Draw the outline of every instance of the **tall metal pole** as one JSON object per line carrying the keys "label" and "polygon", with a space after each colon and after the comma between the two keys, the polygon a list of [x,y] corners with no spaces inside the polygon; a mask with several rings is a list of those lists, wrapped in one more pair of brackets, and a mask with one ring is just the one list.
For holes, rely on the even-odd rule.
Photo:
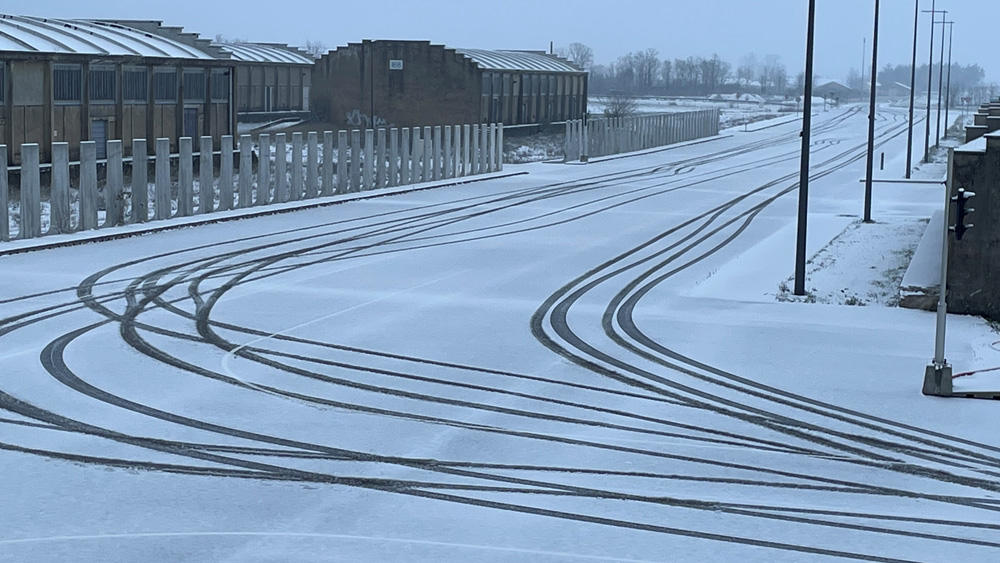
{"label": "tall metal pole", "polygon": [[874,163],[876,110],[877,82],[878,44],[880,0],[875,0],[875,6],[872,62],[868,144],[864,210],[864,223],[871,223],[873,170]]}
{"label": "tall metal pole", "polygon": [[809,168],[810,164],[812,92],[813,88],[813,66],[815,15],[816,0],[809,0],[809,6],[804,101],[800,178],[799,191],[798,224],[794,295],[805,296],[806,250],[806,235],[808,207]]}
{"label": "tall metal pole", "polygon": [[863,47],[861,63],[861,87],[863,88],[865,80],[865,65],[867,54],[867,43],[866,45],[867,38],[863,38]]}
{"label": "tall metal pole", "polygon": [[915,90],[918,30],[919,20],[919,0],[915,0],[915,8],[913,46],[911,70],[908,134],[907,140],[906,179],[911,179],[912,161],[912,149],[914,129]]}
{"label": "tall metal pole", "polygon": [[948,138],[948,132],[950,125],[949,111],[951,103],[950,91],[951,83],[952,57],[953,26],[955,22],[948,22],[949,28],[948,68],[948,74],[945,101],[945,138]]}
{"label": "tall metal pole", "polygon": [[929,58],[930,60],[928,67],[927,100],[927,111],[925,141],[925,150],[923,162],[929,162],[930,156],[930,145],[929,141],[930,137],[931,115],[932,94],[933,62],[934,30],[935,26],[936,0],[932,0],[931,21],[930,54]]}
{"label": "tall metal pole", "polygon": [[943,98],[944,58],[945,51],[944,32],[944,26],[948,11],[942,11],[943,15],[942,22],[942,31],[939,79],[937,114],[936,135],[935,148],[940,148],[941,128],[942,98]]}

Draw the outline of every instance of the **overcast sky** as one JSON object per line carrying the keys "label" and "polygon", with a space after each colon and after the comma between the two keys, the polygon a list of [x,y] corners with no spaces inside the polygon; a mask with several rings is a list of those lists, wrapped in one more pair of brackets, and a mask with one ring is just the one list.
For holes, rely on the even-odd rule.
{"label": "overcast sky", "polygon": [[[577,41],[592,46],[597,63],[608,63],[628,51],[656,48],[664,59],[718,54],[735,65],[745,53],[780,55],[792,76],[803,70],[808,0],[424,0],[292,0],[96,0],[4,0],[2,9],[11,14],[75,18],[153,19],[213,38],[217,34],[254,41],[304,45],[306,40],[322,41],[330,48],[365,39],[421,39],[456,47],[496,49],[547,49],[551,40],[558,47]],[[817,0],[816,73],[826,78],[843,79],[851,67],[861,67],[864,39],[871,46],[874,0]],[[962,64],[979,63],[986,71],[988,81],[1000,81],[1000,60],[993,34],[1000,17],[1000,0],[937,0],[937,9],[947,9],[955,24],[954,59]],[[879,65],[911,61],[914,0],[882,0]],[[929,14],[921,14],[918,62],[928,61]],[[931,0],[920,0],[920,9],[931,10]]]}

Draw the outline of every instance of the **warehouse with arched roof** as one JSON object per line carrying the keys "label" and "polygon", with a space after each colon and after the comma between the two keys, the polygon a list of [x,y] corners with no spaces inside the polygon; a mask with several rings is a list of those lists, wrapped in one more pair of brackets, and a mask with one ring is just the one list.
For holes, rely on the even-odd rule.
{"label": "warehouse with arched roof", "polygon": [[309,100],[312,70],[315,59],[304,51],[285,45],[266,43],[218,43],[213,44],[236,61],[236,96],[239,122],[259,122],[285,117],[305,118],[310,114]]}
{"label": "warehouse with arched roof", "polygon": [[508,125],[553,123],[582,118],[587,110],[587,73],[565,59],[542,52],[470,49],[456,49],[423,41],[366,41],[338,48],[319,59],[313,72],[312,97],[313,109],[334,126],[411,126],[498,122]]}
{"label": "warehouse with arched roof", "polygon": [[231,80],[235,63],[195,35],[185,33],[179,28],[163,28],[159,22],[138,22],[139,26],[107,21],[69,20],[0,14],[0,120],[0,144],[8,144],[10,161],[18,163],[21,143],[39,143],[43,160],[50,159],[52,142],[69,142],[71,158],[76,158],[81,140],[97,141],[99,157],[103,155],[107,139],[122,139],[128,155],[133,139],[169,138],[175,150],[178,137],[211,135],[217,139],[234,131],[236,119]]}

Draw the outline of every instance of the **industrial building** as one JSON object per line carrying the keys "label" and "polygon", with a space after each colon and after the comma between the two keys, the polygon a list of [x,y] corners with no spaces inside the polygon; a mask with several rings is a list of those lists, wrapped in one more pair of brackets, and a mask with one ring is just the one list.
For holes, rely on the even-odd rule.
{"label": "industrial building", "polygon": [[43,162],[49,160],[53,142],[69,142],[72,159],[77,157],[81,140],[95,140],[102,158],[107,139],[121,139],[130,155],[132,139],[169,138],[175,151],[178,137],[209,135],[217,139],[235,131],[236,115],[231,82],[237,63],[205,40],[176,28],[165,28],[157,22],[135,22],[143,25],[125,25],[119,22],[72,20],[20,16],[0,15],[0,101],[3,105],[0,144],[8,144],[11,163],[19,163],[21,143],[39,143]]}
{"label": "industrial building", "polygon": [[335,127],[356,127],[389,126],[406,127],[463,123],[502,123],[506,125],[549,123],[582,118],[587,110],[587,73],[566,60],[543,52],[527,51],[494,51],[474,49],[456,49],[423,41],[366,41],[339,48],[324,55],[314,66],[311,91],[313,111]]}
{"label": "industrial building", "polygon": [[239,122],[259,122],[282,118],[307,118],[310,114],[309,98],[314,58],[305,52],[286,45],[251,43],[214,44],[237,62],[236,69],[236,89],[237,111]]}

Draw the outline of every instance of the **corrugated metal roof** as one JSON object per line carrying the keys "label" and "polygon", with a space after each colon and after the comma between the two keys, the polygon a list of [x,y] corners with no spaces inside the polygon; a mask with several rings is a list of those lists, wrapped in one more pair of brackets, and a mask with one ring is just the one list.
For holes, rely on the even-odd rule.
{"label": "corrugated metal roof", "polygon": [[574,66],[566,60],[539,52],[521,51],[497,51],[477,49],[455,49],[458,53],[471,59],[481,68],[485,70],[502,71],[531,71],[557,73],[572,73],[577,74],[585,72]]}
{"label": "corrugated metal roof", "polygon": [[0,51],[126,56],[137,56],[157,58],[213,59],[210,55],[194,48],[172,40],[113,23],[6,15],[0,14]]}
{"label": "corrugated metal roof", "polygon": [[212,43],[217,47],[232,54],[232,59],[243,62],[252,62],[311,65],[316,61],[303,52],[295,50],[291,47],[265,44],[243,43],[228,44]]}

